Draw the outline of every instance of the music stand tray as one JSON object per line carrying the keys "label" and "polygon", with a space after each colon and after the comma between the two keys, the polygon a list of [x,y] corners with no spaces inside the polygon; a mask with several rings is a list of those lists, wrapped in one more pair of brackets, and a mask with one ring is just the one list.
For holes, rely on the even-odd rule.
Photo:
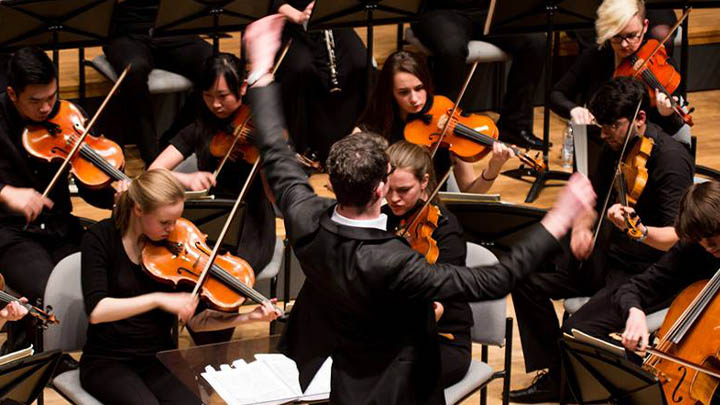
{"label": "music stand tray", "polygon": [[567,382],[579,404],[604,404],[643,405],[652,404],[663,405],[667,404],[660,382],[654,375],[646,371],[633,362],[596,346],[569,338],[565,336],[560,342],[560,346],[564,371],[567,377]]}
{"label": "music stand tray", "polygon": [[0,403],[5,404],[29,404],[36,400],[52,377],[54,371],[61,358],[62,352],[58,350],[54,350],[16,360],[0,366]]}
{"label": "music stand tray", "polygon": [[220,32],[239,31],[252,22],[268,14],[271,8],[271,0],[161,0],[158,11],[153,31],[153,36],[164,36],[212,33],[214,52],[218,52],[218,40]]}
{"label": "music stand tray", "polygon": [[0,3],[0,23],[4,27],[0,32],[0,48],[18,48],[28,46],[37,46],[56,50],[60,47],[72,48],[96,44],[108,36],[115,0],[28,0],[21,1]]}
{"label": "music stand tray", "polygon": [[[214,245],[219,234],[225,223],[235,202],[234,200],[224,199],[215,199],[211,200],[186,200],[184,208],[183,217],[191,221],[204,233],[208,235],[208,243]],[[222,248],[234,254],[237,248],[244,222],[245,212],[245,205],[243,204],[237,212],[230,226],[228,233],[223,241]]]}

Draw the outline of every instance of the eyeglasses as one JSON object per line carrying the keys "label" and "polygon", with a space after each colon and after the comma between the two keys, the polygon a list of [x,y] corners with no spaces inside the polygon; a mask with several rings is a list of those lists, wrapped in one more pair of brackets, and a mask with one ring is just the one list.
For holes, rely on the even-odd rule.
{"label": "eyeglasses", "polygon": [[617,131],[624,123],[625,122],[621,119],[611,124],[600,124],[595,120],[593,118],[592,125],[593,125],[604,130],[609,131]]}
{"label": "eyeglasses", "polygon": [[624,41],[626,41],[630,44],[636,43],[643,37],[643,31],[622,35],[618,34],[610,38],[611,43],[620,44]]}

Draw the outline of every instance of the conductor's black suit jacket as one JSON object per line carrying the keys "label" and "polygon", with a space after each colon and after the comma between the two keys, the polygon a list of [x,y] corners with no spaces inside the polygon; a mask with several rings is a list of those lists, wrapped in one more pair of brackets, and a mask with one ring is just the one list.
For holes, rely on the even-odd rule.
{"label": "conductor's black suit jacket", "polygon": [[307,279],[298,296],[280,344],[281,350],[296,361],[299,369],[301,386],[305,389],[327,356],[333,356],[330,403],[345,404],[400,404],[445,403],[442,390],[437,383],[439,361],[431,302],[435,300],[478,301],[505,297],[518,281],[558,245],[555,239],[540,225],[528,232],[527,239],[495,265],[472,269],[443,264],[430,265],[403,240],[386,231],[340,225],[331,220],[336,201],[316,196],[283,138],[283,122],[278,85],[254,88],[249,91],[258,146],[261,152],[263,169],[283,214],[287,235]]}

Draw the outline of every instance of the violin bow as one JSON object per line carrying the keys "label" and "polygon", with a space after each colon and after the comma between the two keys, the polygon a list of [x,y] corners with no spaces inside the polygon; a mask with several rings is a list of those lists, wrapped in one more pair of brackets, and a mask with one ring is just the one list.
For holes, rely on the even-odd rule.
{"label": "violin bow", "polygon": [[470,70],[466,77],[462,87],[447,120],[444,125],[439,137],[433,148],[430,156],[434,158],[441,144],[445,137],[447,131],[452,120],[467,89],[477,67],[479,62],[475,61],[472,65]]}
{"label": "violin bow", "polygon": [[630,138],[635,128],[635,122],[639,113],[642,102],[642,96],[638,102],[638,103],[631,122],[628,128],[617,166],[609,189],[606,196],[598,223],[595,229],[593,237],[593,246],[595,245],[601,228],[612,192],[612,187],[617,179],[619,174]]}
{"label": "violin bow", "polygon": [[[687,367],[716,378],[720,378],[720,371],[706,367],[670,354],[656,348],[647,347],[644,351],[633,351],[637,354],[642,357],[644,353],[648,353],[653,356],[673,362]],[[622,341],[622,337],[617,333],[614,332],[609,334],[611,338],[618,341]]]}
{"label": "violin bow", "polygon": [[439,192],[442,186],[447,180],[449,176],[452,171],[452,165],[437,185],[433,191],[429,196],[421,208],[414,215],[413,219],[410,221],[401,234],[400,237],[405,237],[409,229],[413,228],[421,217],[421,213],[430,205]]}
{"label": "violin bow", "polygon": [[65,159],[46,188],[42,195],[45,199],[51,191],[71,160],[79,149],[87,136],[89,132],[104,109],[108,102],[124,79],[131,67],[131,64],[128,64],[119,77],[92,118],[87,126],[85,126],[81,135],[77,140]]}
{"label": "violin bow", "polygon": [[[220,233],[203,270],[198,278],[198,280],[192,292],[192,296],[197,297],[199,290],[205,281],[209,271],[213,264],[223,240],[226,235],[230,225],[235,216],[240,205],[247,193],[249,186],[256,175],[257,174],[261,159],[259,157],[253,165],[247,179],[244,184],[242,189],[236,200]],[[281,309],[273,305],[275,309],[283,313]],[[262,304],[265,302],[258,302]]]}
{"label": "violin bow", "polygon": [[[251,118],[249,114],[248,116],[233,132],[233,141],[231,145],[215,171],[213,172],[213,176],[216,180],[235,147],[240,137],[239,135],[246,129],[247,125]],[[274,76],[282,62],[286,55],[292,43],[292,39],[289,39],[284,46],[279,57],[274,66],[271,72]]]}

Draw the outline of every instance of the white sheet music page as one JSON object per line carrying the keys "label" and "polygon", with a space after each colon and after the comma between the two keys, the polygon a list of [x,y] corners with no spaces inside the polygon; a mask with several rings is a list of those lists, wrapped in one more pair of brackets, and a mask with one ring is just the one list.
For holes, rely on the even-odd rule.
{"label": "white sheet music page", "polygon": [[308,386],[304,394],[301,390],[299,382],[299,373],[296,364],[293,360],[282,354],[256,354],[255,358],[259,361],[266,363],[280,379],[295,390],[298,394],[298,400],[313,401],[328,399],[330,391],[330,379],[332,364],[332,360],[329,356],[325,361]]}
{"label": "white sheet music page", "polygon": [[257,361],[248,364],[241,360],[233,362],[233,366],[221,365],[219,370],[215,370],[208,366],[209,370],[201,374],[211,385],[222,399],[230,405],[238,405],[261,404],[268,405],[281,404],[294,401],[298,398],[298,393],[282,381],[265,363]]}

